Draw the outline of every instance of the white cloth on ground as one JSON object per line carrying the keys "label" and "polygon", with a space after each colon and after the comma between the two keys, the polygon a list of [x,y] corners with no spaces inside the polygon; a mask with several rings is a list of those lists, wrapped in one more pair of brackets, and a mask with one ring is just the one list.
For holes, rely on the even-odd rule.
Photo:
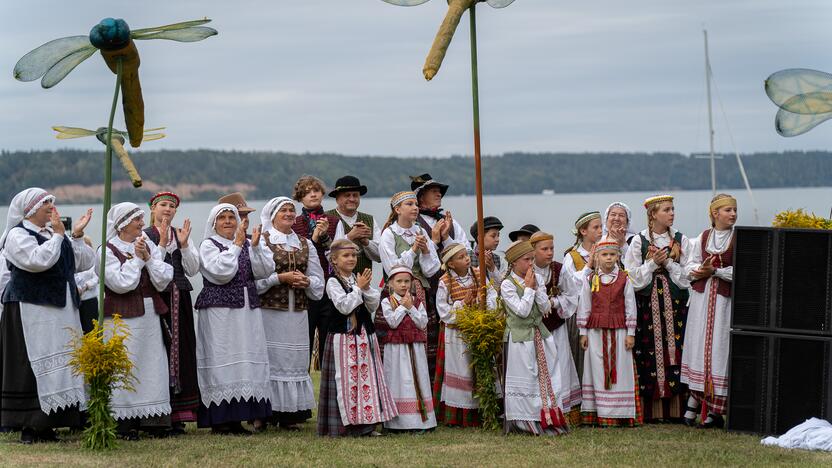
{"label": "white cloth on ground", "polygon": [[761,444],[765,445],[774,446],[790,449],[798,449],[832,451],[832,424],[825,420],[813,417],[794,427],[779,437],[770,436],[761,440]]}

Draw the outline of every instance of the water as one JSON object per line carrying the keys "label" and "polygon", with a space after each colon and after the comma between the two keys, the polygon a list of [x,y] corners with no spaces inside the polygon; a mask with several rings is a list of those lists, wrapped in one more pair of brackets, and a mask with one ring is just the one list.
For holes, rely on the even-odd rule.
{"label": "water", "polygon": [[[655,194],[648,192],[626,192],[619,193],[556,194],[552,195],[497,195],[484,197],[485,216],[498,216],[504,225],[499,250],[504,250],[509,244],[508,233],[527,223],[535,224],[543,230],[555,235],[556,259],[560,258],[563,252],[574,240],[571,230],[575,219],[583,212],[594,210],[603,211],[613,200],[627,203],[633,212],[632,230],[640,230],[646,228],[646,216],[642,204],[644,199]],[[762,189],[754,191],[760,221],[758,225],[769,226],[776,213],[788,209],[803,208],[820,216],[828,216],[832,207],[832,187],[819,188]],[[676,216],[674,227],[692,237],[709,226],[707,209],[711,196],[710,190],[674,192]],[[179,227],[186,217],[192,220],[192,238],[198,242],[202,239],[208,213],[215,204],[211,202],[184,202],[173,223]],[[475,197],[447,196],[443,201],[444,208],[450,211],[467,231],[476,218]],[[389,213],[389,198],[364,198],[360,210],[374,215],[377,222],[383,224]],[[747,192],[733,189],[732,194],[738,199],[739,225],[757,225]],[[95,212],[87,232],[98,244],[102,220],[101,207],[93,205]],[[61,205],[58,199],[58,207],[62,215],[77,219],[89,205]],[[261,208],[266,201],[252,201],[248,203],[255,208]],[[250,215],[253,224],[259,224],[259,211]],[[325,209],[334,208],[334,200],[325,199]],[[5,220],[8,209],[0,206],[0,219]],[[376,265],[376,276],[380,275],[380,266]],[[200,289],[200,279],[196,279],[195,286]],[[145,207],[146,201],[134,200]]]}

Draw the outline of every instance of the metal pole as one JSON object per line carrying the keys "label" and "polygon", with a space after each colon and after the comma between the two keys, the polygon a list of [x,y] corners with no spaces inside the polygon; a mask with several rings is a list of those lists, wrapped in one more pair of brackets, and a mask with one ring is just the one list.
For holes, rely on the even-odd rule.
{"label": "metal pole", "polygon": [[475,175],[475,186],[476,194],[478,234],[477,238],[479,263],[480,267],[479,275],[480,285],[480,303],[484,308],[486,304],[486,267],[484,239],[483,202],[481,160],[480,134],[477,55],[476,21],[475,12],[476,1],[469,8],[470,22],[471,60],[472,78],[473,120]]}
{"label": "metal pole", "polygon": [[704,35],[705,57],[705,69],[707,92],[709,126],[710,156],[711,183],[712,191],[712,195],[716,196],[715,154],[714,149],[714,134],[712,114],[711,89],[711,70],[709,60],[708,41],[707,30],[703,30]]}
{"label": "metal pole", "polygon": [[106,217],[111,206],[112,164],[112,136],[114,116],[118,103],[123,67],[122,58],[118,56],[117,61],[116,84],[109,118],[106,142],[105,174],[104,191],[104,200],[103,204],[100,254],[99,277],[98,318],[99,325],[103,325],[104,309],[105,273],[106,257],[107,247],[106,249],[107,238],[106,240],[107,226]]}

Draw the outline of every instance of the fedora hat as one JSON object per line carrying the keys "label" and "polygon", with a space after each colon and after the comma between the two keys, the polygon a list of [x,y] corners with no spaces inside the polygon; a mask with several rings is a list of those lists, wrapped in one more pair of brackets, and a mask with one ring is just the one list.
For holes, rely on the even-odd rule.
{"label": "fedora hat", "polygon": [[358,178],[350,175],[346,175],[337,179],[334,189],[329,193],[329,197],[335,198],[340,192],[358,191],[361,196],[364,196],[367,192],[367,187],[361,184]]}
{"label": "fedora hat", "polygon": [[433,186],[439,187],[442,196],[444,197],[449,187],[448,185],[439,182],[435,180],[427,173],[417,176],[410,176],[411,180],[411,190],[417,194],[417,197],[422,189],[427,188]]}
{"label": "fedora hat", "polygon": [[233,193],[229,194],[222,197],[217,201],[220,203],[227,203],[232,205],[236,207],[240,215],[248,214],[255,211],[255,209],[248,206],[246,201],[242,193],[238,192]]}

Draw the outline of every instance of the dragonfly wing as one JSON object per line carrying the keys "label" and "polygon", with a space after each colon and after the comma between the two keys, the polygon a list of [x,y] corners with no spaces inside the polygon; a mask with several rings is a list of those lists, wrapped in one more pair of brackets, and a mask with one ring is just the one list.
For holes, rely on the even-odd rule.
{"label": "dragonfly wing", "polygon": [[67,139],[76,138],[95,135],[97,132],[94,130],[90,130],[82,128],[74,127],[57,126],[53,126],[52,129],[57,132],[56,138],[61,139]]}
{"label": "dragonfly wing", "polygon": [[800,135],[807,132],[822,123],[832,118],[832,112],[819,114],[800,114],[789,112],[781,108],[777,113],[775,121],[775,128],[779,135],[786,137],[791,137]]}
{"label": "dragonfly wing", "polygon": [[196,42],[218,34],[217,30],[207,27],[200,26],[183,29],[156,31],[150,32],[139,35],[133,34],[133,39],[141,40],[158,39],[164,39],[182,42]]}
{"label": "dragonfly wing", "polygon": [[[789,69],[775,72],[766,80],[765,85],[766,92],[769,97],[776,105],[789,112],[803,114],[823,113],[832,111],[832,103],[827,102],[832,100],[832,75],[820,71],[805,69]],[[825,100],[826,104],[821,105]]]}
{"label": "dragonfly wing", "polygon": [[508,6],[514,2],[514,0],[487,0],[487,2],[491,7],[496,8],[503,8]]}
{"label": "dragonfly wing", "polygon": [[163,133],[157,133],[153,134],[145,134],[143,141],[151,141],[158,140],[163,138],[167,135]]}
{"label": "dragonfly wing", "polygon": [[52,67],[63,59],[81,49],[92,47],[89,40],[88,36],[71,36],[54,40],[46,43],[29,52],[18,61],[14,68],[14,76],[17,80],[26,82],[35,80],[39,78],[49,71]]}
{"label": "dragonfly wing", "polygon": [[131,37],[136,38],[136,35],[139,35],[153,32],[173,30],[183,29],[203,25],[212,21],[207,18],[199,20],[195,20],[171,24],[157,27],[138,29],[132,31]]}
{"label": "dragonfly wing", "polygon": [[416,6],[427,2],[429,0],[382,0],[387,3],[399,6]]}
{"label": "dragonfly wing", "polygon": [[156,128],[144,129],[144,133],[148,133],[163,130],[167,128],[165,127],[158,127]]}
{"label": "dragonfly wing", "polygon": [[96,52],[96,48],[91,45],[78,50],[62,59],[48,70],[41,81],[42,87],[47,89],[56,85],[61,81],[77,66]]}

